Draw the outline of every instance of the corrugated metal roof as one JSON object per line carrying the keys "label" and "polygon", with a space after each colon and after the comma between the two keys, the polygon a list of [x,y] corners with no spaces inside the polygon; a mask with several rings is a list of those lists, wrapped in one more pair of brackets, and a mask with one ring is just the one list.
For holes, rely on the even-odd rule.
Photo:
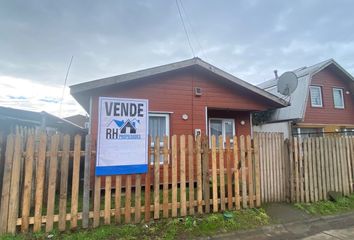
{"label": "corrugated metal roof", "polygon": [[312,76],[332,64],[340,71],[346,76],[350,79],[354,81],[354,78],[346,71],[336,62],[332,59],[329,59],[322,62],[316,64],[309,67],[301,67],[292,71],[297,75],[298,79],[298,85],[294,92],[288,97],[285,96],[277,92],[277,80],[273,78],[258,85],[261,88],[281,98],[289,100],[290,106],[283,108],[276,109],[273,114],[270,121],[275,122],[290,120],[296,120],[303,119],[304,113],[305,113],[308,95],[308,89],[311,82]]}

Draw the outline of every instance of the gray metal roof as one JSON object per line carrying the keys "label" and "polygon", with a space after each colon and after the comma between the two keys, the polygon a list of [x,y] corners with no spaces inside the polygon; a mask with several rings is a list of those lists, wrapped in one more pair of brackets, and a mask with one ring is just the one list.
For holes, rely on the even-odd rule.
{"label": "gray metal roof", "polygon": [[276,109],[273,114],[270,121],[275,122],[291,120],[299,120],[303,119],[306,109],[308,94],[308,89],[311,82],[312,76],[324,69],[332,65],[336,70],[340,72],[349,80],[354,81],[353,75],[351,75],[334,60],[329,58],[328,60],[318,63],[309,67],[301,67],[292,71],[297,75],[298,79],[298,85],[294,92],[288,97],[285,96],[277,92],[277,80],[273,79],[266,81],[257,86],[281,98],[289,100],[290,106],[283,108]]}
{"label": "gray metal roof", "polygon": [[125,82],[152,76],[194,66],[197,66],[209,72],[211,72],[240,86],[265,98],[277,104],[281,107],[288,106],[288,102],[262,89],[236,77],[206,62],[199,58],[194,58],[186,60],[169,64],[142,70],[125,74],[109,77],[87,82],[82,83],[70,86],[71,93],[79,102],[87,110],[88,97],[82,97],[84,93],[93,90]]}

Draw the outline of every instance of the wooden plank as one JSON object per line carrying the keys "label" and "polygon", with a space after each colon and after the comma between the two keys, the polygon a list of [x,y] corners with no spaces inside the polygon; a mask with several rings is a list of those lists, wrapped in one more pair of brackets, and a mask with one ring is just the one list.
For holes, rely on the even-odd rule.
{"label": "wooden plank", "polygon": [[283,143],[282,150],[283,148],[283,154],[284,172],[283,170],[284,178],[284,200],[290,201],[290,180],[289,182],[290,176],[290,159],[291,157],[289,151],[290,153],[289,147],[290,149],[290,143],[289,139],[285,139]]}
{"label": "wooden plank", "polygon": [[324,159],[325,173],[325,181],[326,189],[325,193],[326,199],[328,198],[327,193],[329,190],[330,192],[330,177],[329,170],[330,172],[329,165],[328,156],[329,156],[328,139],[328,137],[324,137],[323,140]]}
{"label": "wooden plank", "polygon": [[168,194],[169,188],[169,175],[168,177],[169,172],[168,167],[169,167],[168,162],[169,153],[168,146],[168,137],[166,136],[164,136],[163,157],[164,155],[163,160],[163,216],[164,218],[168,218],[169,214],[169,210],[168,206],[169,200],[169,192]]}
{"label": "wooden plank", "polygon": [[116,175],[115,180],[115,223],[117,224],[121,223],[121,196],[122,180],[122,176],[120,175]]}
{"label": "wooden plank", "polygon": [[111,176],[105,176],[105,191],[104,214],[104,223],[105,225],[109,225],[111,222],[111,213],[110,215],[111,209],[111,187],[112,181]]}
{"label": "wooden plank", "polygon": [[203,212],[203,208],[202,203],[203,199],[202,184],[202,172],[201,153],[201,138],[199,134],[196,138],[195,149],[196,147],[196,166],[197,188],[197,198],[198,214],[202,214]]}
{"label": "wooden plank", "polygon": [[347,163],[346,158],[345,139],[344,137],[343,137],[340,138],[341,154],[341,160],[342,178],[343,192],[345,196],[349,195],[349,190],[348,177],[348,173],[347,171],[348,167],[346,163]]}
{"label": "wooden plank", "polygon": [[241,160],[241,166],[242,184],[242,204],[243,208],[247,208],[247,191],[246,168],[246,152],[245,143],[245,139],[243,135],[241,135],[240,138],[240,142]]}
{"label": "wooden plank", "polygon": [[180,196],[181,208],[180,212],[181,216],[186,216],[187,212],[186,199],[186,163],[185,165],[186,159],[186,147],[185,149],[186,144],[185,139],[185,135],[181,135],[180,138]]}
{"label": "wooden plank", "polygon": [[280,149],[279,144],[278,133],[274,133],[273,135],[274,147],[274,161],[275,165],[274,169],[275,175],[275,198],[276,202],[279,202],[280,200],[280,161],[280,155],[279,151]]}
{"label": "wooden plank", "polygon": [[303,143],[302,138],[299,138],[298,144],[299,148],[299,178],[300,196],[300,202],[305,202],[304,184],[304,168],[303,163],[304,159],[303,152]]}
{"label": "wooden plank", "polygon": [[232,180],[232,172],[231,167],[232,169],[231,163],[232,165],[231,158],[230,142],[230,138],[228,135],[226,138],[226,158],[227,176],[227,194],[228,204],[228,208],[230,211],[233,207],[233,197]]}
{"label": "wooden plank", "polygon": [[224,159],[224,146],[223,137],[221,134],[219,137],[219,166],[220,190],[220,208],[223,212],[225,209],[225,182]]}
{"label": "wooden plank", "polygon": [[292,137],[290,137],[289,148],[290,161],[289,162],[289,177],[290,185],[289,183],[290,189],[290,202],[294,202],[295,198],[295,190],[294,181],[295,177],[294,170],[295,169],[294,166],[295,166],[294,163],[295,158],[294,157],[294,138]]}
{"label": "wooden plank", "polygon": [[261,192],[260,193],[262,202],[265,202],[265,182],[264,184],[265,178],[265,165],[264,163],[265,159],[264,142],[263,144],[264,138],[264,133],[257,133],[257,135],[255,135],[259,142],[259,152],[258,157],[259,155],[260,173],[260,188]]}
{"label": "wooden plank", "polygon": [[125,195],[125,223],[130,223],[131,221],[131,195],[132,179],[132,175],[126,175]]}
{"label": "wooden plank", "polygon": [[204,135],[202,138],[202,171],[203,191],[203,195],[205,206],[205,213],[209,213],[210,211],[210,187],[209,178],[210,180],[209,171],[209,155],[208,138]]}
{"label": "wooden plank", "polygon": [[20,185],[19,187],[20,181],[20,177],[19,179],[20,174],[22,149],[22,142],[21,135],[17,134],[16,133],[15,140],[15,145],[13,157],[13,162],[11,175],[10,192],[9,198],[8,221],[8,227],[7,232],[10,233],[15,234],[16,232],[16,222],[18,217],[19,211],[19,205]]}
{"label": "wooden plank", "polygon": [[[83,196],[82,200],[83,204],[82,213],[82,227],[85,229],[89,227],[89,223],[90,201],[90,196],[91,172],[90,174],[91,168],[91,135],[87,134],[85,138],[84,167],[84,177],[83,192]],[[75,147],[77,144],[77,146],[74,150],[74,155],[75,155],[77,160],[75,160],[80,162],[80,161],[78,152],[75,152],[75,149],[77,149],[81,148],[81,143],[76,142],[76,136],[75,138]],[[75,219],[74,222],[72,220],[72,226],[75,227]],[[73,215],[73,219],[77,218]],[[80,169],[80,167],[77,168]]]}
{"label": "wooden plank", "polygon": [[217,187],[218,183],[217,178],[217,167],[216,144],[216,138],[214,134],[211,138],[212,139],[211,141],[212,159],[212,183],[213,201],[213,212],[218,212],[218,191]]}
{"label": "wooden plank", "polygon": [[29,218],[31,203],[32,180],[33,175],[34,153],[34,135],[30,134],[28,137],[26,145],[25,167],[24,188],[22,206],[22,220],[21,231],[24,233],[28,232],[29,224]]}
{"label": "wooden plank", "polygon": [[304,171],[304,186],[305,202],[308,203],[310,202],[309,182],[309,171],[308,146],[308,140],[306,137],[303,141],[303,153],[304,165],[303,163]]}
{"label": "wooden plank", "polygon": [[50,232],[53,228],[54,209],[55,205],[55,198],[56,184],[57,172],[58,158],[57,154],[58,148],[59,139],[59,135],[56,134],[51,137],[50,157],[48,185],[48,190],[47,211],[46,232]]}
{"label": "wooden plank", "polygon": [[46,148],[47,140],[47,136],[44,132],[40,136],[38,155],[37,166],[36,170],[35,201],[34,223],[33,231],[38,233],[41,229],[42,210],[43,198],[44,185],[45,173]]}
{"label": "wooden plank", "polygon": [[255,165],[255,176],[256,194],[256,207],[260,207],[261,203],[261,195],[260,186],[260,163],[259,165],[260,158],[260,154],[259,139],[259,135],[257,134],[255,134],[254,139],[254,147]]}
{"label": "wooden plank", "polygon": [[78,203],[79,190],[80,172],[80,159],[81,141],[81,137],[80,135],[76,135],[74,139],[74,154],[73,161],[72,178],[72,182],[71,203],[71,229],[76,229],[77,227]]}
{"label": "wooden plank", "polygon": [[313,202],[315,201],[314,192],[314,186],[313,169],[313,160],[314,162],[312,151],[313,151],[312,146],[312,138],[308,138],[308,155],[309,165],[308,163],[309,171],[309,185],[310,197],[310,201]]}
{"label": "wooden plank", "polygon": [[351,171],[352,168],[351,163],[351,159],[350,161],[351,155],[351,150],[350,139],[349,137],[345,137],[346,151],[346,160],[347,168],[346,166],[347,171],[348,181],[348,189],[349,193],[352,193],[353,179],[353,175]]}
{"label": "wooden plank", "polygon": [[334,182],[335,186],[334,184],[335,191],[340,191],[339,188],[338,176],[337,159],[337,141],[336,137],[333,137],[332,140],[332,145],[333,153],[332,151],[333,163],[333,170]]}
{"label": "wooden plank", "polygon": [[159,173],[160,165],[160,139],[157,135],[154,146],[154,219],[159,219],[159,201],[160,203],[159,194],[159,181],[160,177]]}
{"label": "wooden plank", "polygon": [[294,159],[295,183],[295,190],[296,202],[300,202],[300,191],[299,186],[300,188],[299,177],[299,153],[298,142],[298,138],[296,137],[294,137]]}
{"label": "wooden plank", "polygon": [[8,233],[7,232],[7,223],[8,217],[9,201],[11,182],[11,177],[14,149],[14,137],[11,133],[7,138],[5,157],[5,161],[4,172],[2,182],[1,208],[0,209],[0,234]]}
{"label": "wooden plank", "polygon": [[329,173],[329,183],[330,185],[328,189],[331,191],[334,191],[335,189],[334,175],[333,154],[333,144],[332,137],[327,137],[327,147],[329,151],[328,150],[328,155]]}
{"label": "wooden plank", "polygon": [[319,200],[323,200],[322,177],[322,165],[321,158],[320,141],[320,137],[317,137],[316,140],[316,157],[317,167],[318,185],[318,192]]}
{"label": "wooden plank", "polygon": [[178,167],[177,162],[177,150],[178,152],[177,145],[177,137],[178,136],[174,135],[172,137],[172,217],[176,217],[177,215],[177,171]]}
{"label": "wooden plank", "polygon": [[139,223],[141,220],[141,174],[137,174],[136,176],[135,174],[135,217],[135,223]]}
{"label": "wooden plank", "polygon": [[70,137],[69,135],[65,135],[63,139],[63,154],[62,156],[60,166],[61,164],[60,177],[60,186],[59,207],[59,221],[58,228],[59,226],[59,231],[65,231],[66,227],[66,217],[67,199],[67,195],[69,167],[69,161],[70,141]]}
{"label": "wooden plank", "polygon": [[145,222],[149,222],[150,220],[150,216],[151,212],[150,207],[150,200],[151,202],[150,195],[151,185],[150,180],[151,182],[151,175],[150,177],[151,171],[151,166],[150,168],[151,158],[151,136],[149,136],[148,141],[148,171],[145,175]]}
{"label": "wooden plank", "polygon": [[248,135],[246,136],[247,152],[248,171],[248,191],[249,205],[252,209],[254,206],[254,201],[253,176],[253,165],[252,152],[251,139],[250,135]]}
{"label": "wooden plank", "polygon": [[233,139],[233,150],[234,166],[234,170],[235,188],[234,186],[235,192],[235,206],[238,211],[240,208],[240,190],[239,183],[240,185],[239,176],[240,163],[239,161],[238,140],[236,136],[234,136]]}
{"label": "wooden plank", "polygon": [[313,171],[314,185],[314,189],[315,201],[317,202],[319,199],[318,182],[318,164],[319,166],[317,152],[318,146],[318,142],[317,138],[313,138],[312,145],[313,163]]}
{"label": "wooden plank", "polygon": [[100,222],[100,208],[101,190],[101,177],[97,176],[96,175],[95,180],[94,194],[94,198],[93,217],[93,227],[95,228],[99,226]]}
{"label": "wooden plank", "polygon": [[194,189],[194,154],[193,141],[193,137],[192,135],[188,135],[188,163],[189,175],[188,173],[189,179],[189,185],[188,183],[189,189],[189,213],[190,215],[194,215],[194,198],[195,200],[194,194],[195,196]]}
{"label": "wooden plank", "polygon": [[350,144],[350,149],[351,153],[350,156],[351,162],[350,160],[351,165],[351,169],[348,169],[351,171],[352,175],[352,181],[350,187],[351,185],[351,191],[354,192],[354,181],[353,183],[354,179],[353,180],[354,176],[354,136],[352,136],[349,138]]}
{"label": "wooden plank", "polygon": [[320,142],[320,149],[321,161],[321,165],[322,189],[322,197],[325,201],[327,199],[327,195],[326,180],[326,171],[325,169],[329,166],[325,165],[325,156],[324,151],[325,153],[324,146],[324,140],[322,136],[319,140]]}

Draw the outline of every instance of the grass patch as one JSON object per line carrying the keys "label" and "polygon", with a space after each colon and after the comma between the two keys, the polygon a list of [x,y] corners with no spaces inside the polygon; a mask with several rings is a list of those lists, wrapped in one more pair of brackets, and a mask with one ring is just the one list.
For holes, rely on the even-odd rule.
{"label": "grass patch", "polygon": [[298,203],[294,206],[312,215],[328,215],[346,212],[349,211],[354,211],[354,195],[349,195],[351,196],[339,198],[336,202],[332,201],[321,201],[314,203]]}
{"label": "grass patch", "polygon": [[[110,239],[188,239],[203,236],[211,236],[219,233],[256,228],[265,225],[269,224],[270,220],[264,209],[246,209],[244,210],[228,212],[229,213],[228,219],[226,219],[223,213],[212,214],[197,216],[190,216],[182,218],[166,219],[161,220],[145,224],[144,223],[135,225],[131,224],[115,226],[116,225],[102,226],[95,229],[83,230],[83,229],[72,232],[68,231],[63,233],[53,232],[53,235],[51,239],[87,239],[89,240]],[[0,238],[1,240],[10,239],[16,239],[20,240],[31,239],[45,239],[48,235],[41,233],[24,235],[20,234],[16,236],[4,236]]]}

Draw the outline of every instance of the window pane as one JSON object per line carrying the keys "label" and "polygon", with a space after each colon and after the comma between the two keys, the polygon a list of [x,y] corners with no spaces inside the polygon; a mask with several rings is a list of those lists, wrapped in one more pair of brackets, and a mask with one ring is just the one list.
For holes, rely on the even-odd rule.
{"label": "window pane", "polygon": [[321,92],[321,88],[319,87],[310,87],[310,91],[311,103],[312,106],[322,106]]}
{"label": "window pane", "polygon": [[337,107],[342,108],[344,107],[343,98],[343,93],[341,89],[333,89],[333,90],[334,106]]}
{"label": "window pane", "polygon": [[221,134],[222,136],[222,121],[220,120],[211,120],[210,123],[210,127],[211,131],[210,136],[215,135],[216,139],[216,143],[218,147],[219,144],[219,138],[218,138]]}
{"label": "window pane", "polygon": [[233,121],[228,120],[224,120],[225,132],[225,136],[229,136],[231,139],[233,136]]}
{"label": "window pane", "polygon": [[158,136],[159,136],[161,140],[163,136],[166,135],[166,117],[162,116],[150,116],[149,119],[149,135],[151,135],[152,139],[153,142],[157,135]]}

